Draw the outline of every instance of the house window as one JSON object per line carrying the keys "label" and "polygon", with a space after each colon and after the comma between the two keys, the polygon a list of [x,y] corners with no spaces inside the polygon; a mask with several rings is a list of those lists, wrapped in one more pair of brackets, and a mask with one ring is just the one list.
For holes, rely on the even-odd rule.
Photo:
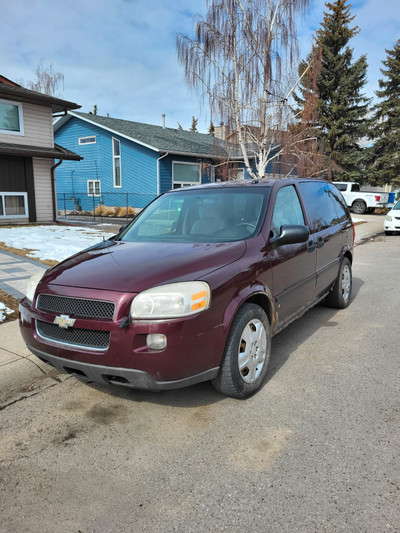
{"label": "house window", "polygon": [[96,136],[90,136],[86,137],[83,137],[79,138],[79,145],[91,144],[95,144],[96,142]]}
{"label": "house window", "polygon": [[120,141],[112,137],[113,155],[113,165],[114,187],[117,188],[122,188],[121,171],[121,158]]}
{"label": "house window", "polygon": [[93,196],[100,196],[101,194],[101,189],[100,180],[89,180],[88,179],[87,184],[88,195]]}
{"label": "house window", "polygon": [[230,168],[229,171],[229,179],[236,180],[243,180],[244,178],[244,168]]}
{"label": "house window", "polygon": [[199,184],[201,183],[201,164],[197,163],[191,163],[173,162],[173,189]]}
{"label": "house window", "polygon": [[22,104],[5,100],[0,100],[0,133],[20,135],[24,135],[23,127]]}
{"label": "house window", "polygon": [[4,192],[0,192],[0,218],[28,217],[27,197],[27,193]]}

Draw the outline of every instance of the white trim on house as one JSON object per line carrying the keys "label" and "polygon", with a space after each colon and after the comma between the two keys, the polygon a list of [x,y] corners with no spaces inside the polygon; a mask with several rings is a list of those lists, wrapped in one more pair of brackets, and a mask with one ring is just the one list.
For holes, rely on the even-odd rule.
{"label": "white trim on house", "polygon": [[92,125],[96,126],[109,132],[120,137],[127,139],[152,150],[157,152],[161,151],[159,149],[147,144],[140,141],[134,138],[124,134],[118,131],[105,126],[74,113],[69,111],[66,116],[61,118],[55,122],[54,127],[54,131],[56,131],[68,121],[72,117],[77,118],[86,122]]}
{"label": "white trim on house", "polygon": [[[0,192],[0,206],[1,210],[0,215],[0,220],[5,219],[29,218],[28,201],[28,192]],[[24,198],[24,208],[25,214],[15,214],[7,215],[6,212],[5,200],[3,199],[7,196],[20,196]]]}
{"label": "white trim on house", "polygon": [[[101,196],[101,182],[102,181],[93,179],[91,180],[87,180],[87,187],[88,195],[92,197],[92,196],[99,197]],[[98,192],[96,192],[96,182],[98,185]]]}
{"label": "white trim on house", "polygon": [[[201,163],[193,162],[172,161],[172,186],[173,188],[177,188],[181,187],[201,184]],[[175,180],[175,165],[185,165],[198,166],[199,176],[199,180],[197,181],[186,181],[178,180],[180,179]],[[179,186],[180,187],[175,187],[175,185]]]}
{"label": "white trim on house", "polygon": [[[113,187],[116,188],[122,188],[122,174],[121,153],[121,143],[118,138],[112,137],[112,146],[113,168]],[[120,181],[119,185],[116,185],[116,173],[115,171],[117,167],[116,162],[117,161],[119,161],[119,181]],[[115,142],[117,142],[119,146],[119,154],[117,154],[116,156],[114,146],[115,148]]]}
{"label": "white trim on house", "polygon": [[11,100],[4,99],[0,99],[0,103],[2,103],[14,106],[18,108],[19,126],[19,131],[14,131],[0,128],[0,133],[3,134],[24,136],[23,108],[22,103],[13,101]]}
{"label": "white trim on house", "polygon": [[96,144],[96,136],[87,136],[85,137],[81,137],[78,139],[78,143],[79,145]]}

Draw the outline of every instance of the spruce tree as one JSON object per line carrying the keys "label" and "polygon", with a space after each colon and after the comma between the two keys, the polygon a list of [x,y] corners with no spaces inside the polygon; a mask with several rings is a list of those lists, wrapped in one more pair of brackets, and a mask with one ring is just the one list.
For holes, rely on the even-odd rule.
{"label": "spruce tree", "polygon": [[[362,93],[366,80],[367,61],[365,54],[353,63],[353,50],[348,46],[349,40],[359,32],[358,27],[350,27],[353,20],[347,0],[337,0],[334,2],[325,4],[328,10],[315,37],[312,54],[307,58],[307,62],[315,60],[316,52],[320,50],[320,62],[315,86],[318,99],[314,117],[315,134],[319,140],[327,160],[327,168],[339,175],[341,180],[357,180],[361,178],[365,161],[364,152],[359,142],[368,132],[368,122],[367,115],[369,100]],[[302,81],[297,102],[305,104],[305,92],[310,91],[311,72]],[[305,69],[304,63],[299,67]]]}
{"label": "spruce tree", "polygon": [[400,185],[400,72],[400,38],[392,50],[386,50],[387,56],[386,60],[381,61],[386,68],[379,69],[384,77],[378,81],[380,89],[375,94],[382,100],[374,107],[374,126],[373,133],[376,140],[371,150],[373,158],[372,173],[372,181],[379,185],[392,184],[397,187]]}
{"label": "spruce tree", "polygon": [[193,115],[192,120],[192,122],[191,127],[189,131],[194,132],[198,132],[197,128],[198,120],[199,119],[196,119]]}

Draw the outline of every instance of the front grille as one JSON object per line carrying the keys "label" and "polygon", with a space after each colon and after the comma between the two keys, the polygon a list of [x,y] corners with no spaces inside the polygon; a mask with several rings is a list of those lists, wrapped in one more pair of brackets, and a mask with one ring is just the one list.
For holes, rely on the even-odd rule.
{"label": "front grille", "polygon": [[72,346],[85,348],[90,350],[103,351],[108,349],[110,337],[110,331],[95,330],[91,330],[79,328],[74,328],[64,329],[54,324],[36,320],[36,328],[38,335],[44,339],[63,344],[67,344]]}
{"label": "front grille", "polygon": [[45,311],[53,312],[57,314],[66,314],[75,317],[112,320],[115,312],[115,304],[112,302],[97,300],[75,298],[44,294],[39,294],[36,305],[37,309]]}

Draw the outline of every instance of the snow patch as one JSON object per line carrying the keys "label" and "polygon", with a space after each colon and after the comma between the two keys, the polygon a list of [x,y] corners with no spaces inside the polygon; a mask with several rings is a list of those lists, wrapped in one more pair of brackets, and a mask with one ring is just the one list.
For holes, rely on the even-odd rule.
{"label": "snow patch", "polygon": [[0,301],[0,323],[6,320],[6,315],[10,315],[14,313],[14,311],[8,308],[4,303]]}
{"label": "snow patch", "polygon": [[41,226],[37,226],[6,228],[0,228],[0,242],[3,242],[7,246],[18,249],[33,250],[28,253],[28,257],[35,258],[41,260],[50,260],[61,261],[82,250],[94,245],[111,236],[110,234],[96,229],[77,227],[50,225],[45,225]]}

